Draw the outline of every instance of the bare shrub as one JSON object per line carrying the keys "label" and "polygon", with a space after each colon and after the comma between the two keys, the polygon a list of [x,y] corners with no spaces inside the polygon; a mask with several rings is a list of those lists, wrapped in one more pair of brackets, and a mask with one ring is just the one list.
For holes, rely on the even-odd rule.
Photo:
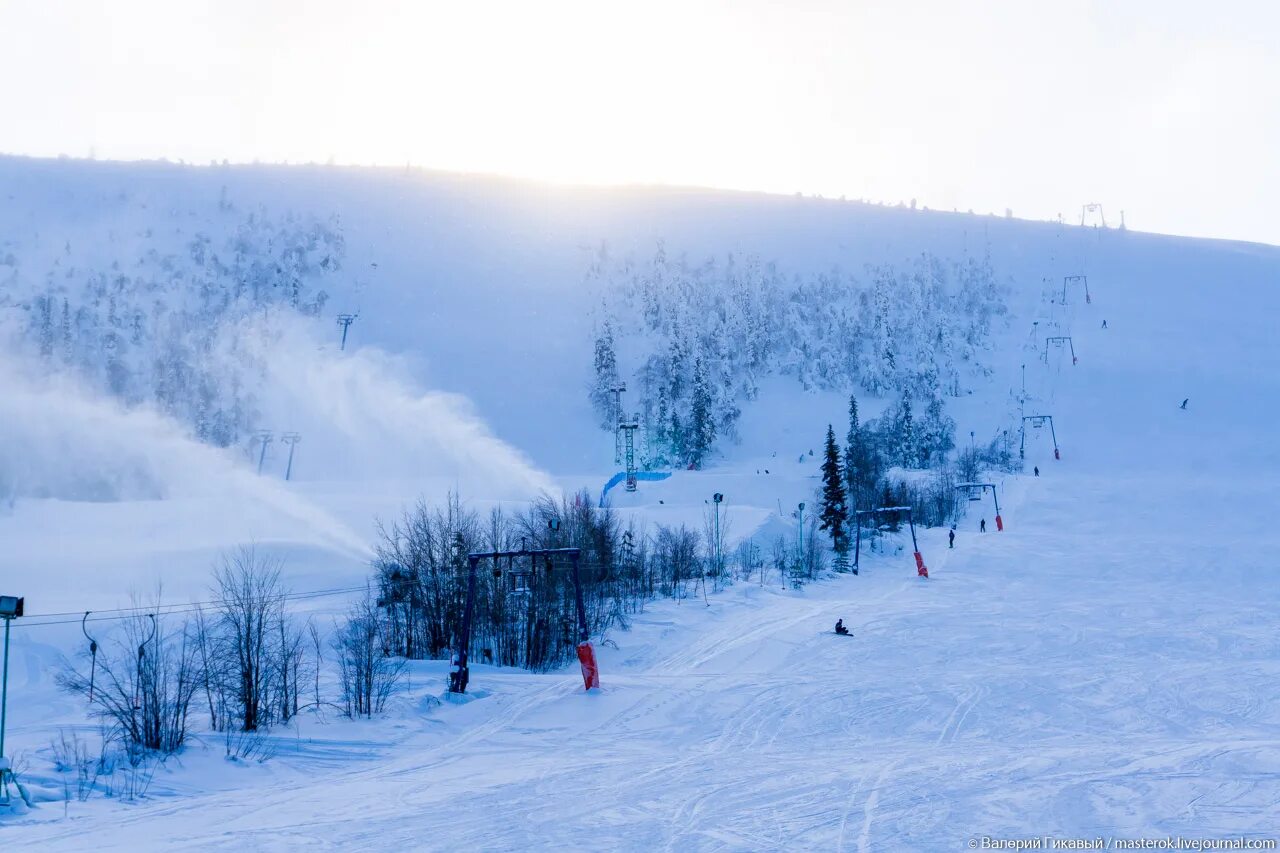
{"label": "bare shrub", "polygon": [[390,657],[385,651],[381,635],[379,614],[374,601],[368,596],[352,608],[345,623],[337,628],[333,643],[338,660],[343,712],[348,717],[370,717],[383,711],[388,700],[394,691],[406,667],[404,659]]}
{"label": "bare shrub", "polygon": [[130,754],[148,751],[170,754],[182,748],[190,731],[190,705],[200,682],[200,669],[194,643],[190,642],[186,622],[174,624],[164,617],[147,614],[124,619],[112,637],[100,646],[92,692],[88,675],[69,663],[56,678],[64,690],[90,698],[93,711],[110,722],[112,731]]}

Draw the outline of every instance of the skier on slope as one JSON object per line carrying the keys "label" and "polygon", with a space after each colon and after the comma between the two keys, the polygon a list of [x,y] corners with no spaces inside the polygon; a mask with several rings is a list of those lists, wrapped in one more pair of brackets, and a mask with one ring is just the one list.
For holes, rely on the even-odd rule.
{"label": "skier on slope", "polygon": [[1041,474],[1040,473],[1037,465],[1033,467],[1034,476],[1037,477]]}
{"label": "skier on slope", "polygon": [[980,522],[980,532],[986,533],[986,525],[985,518],[982,518]]}
{"label": "skier on slope", "polygon": [[839,635],[850,635],[850,631],[843,625],[843,619],[840,617],[835,625],[835,633]]}
{"label": "skier on slope", "polygon": [[950,529],[948,534],[949,538],[949,548],[954,548],[955,534],[955,526],[953,525]]}
{"label": "skier on slope", "polygon": [[1180,408],[1182,410],[1186,410],[1190,398],[1187,398],[1182,401]]}
{"label": "skier on slope", "polygon": [[1108,328],[1107,321],[1104,319],[1102,322],[1101,328],[1103,329],[1107,329]]}

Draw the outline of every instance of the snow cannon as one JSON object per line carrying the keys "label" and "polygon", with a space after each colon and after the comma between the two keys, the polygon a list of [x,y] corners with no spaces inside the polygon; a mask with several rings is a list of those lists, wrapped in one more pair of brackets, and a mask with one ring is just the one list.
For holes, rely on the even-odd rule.
{"label": "snow cannon", "polygon": [[929,578],[928,570],[923,561],[922,555],[919,551],[915,551],[914,554],[915,560],[917,567],[918,577]]}
{"label": "snow cannon", "polygon": [[598,668],[593,647],[588,640],[577,644],[577,654],[580,664],[586,690],[600,687]]}

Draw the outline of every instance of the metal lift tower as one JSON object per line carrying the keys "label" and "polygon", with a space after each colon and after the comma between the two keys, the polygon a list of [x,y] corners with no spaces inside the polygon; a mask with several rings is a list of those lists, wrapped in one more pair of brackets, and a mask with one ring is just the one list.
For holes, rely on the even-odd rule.
{"label": "metal lift tower", "polygon": [[569,557],[574,587],[578,632],[577,652],[586,690],[600,687],[598,667],[589,637],[579,566],[580,548],[528,549],[523,548],[515,551],[478,552],[467,554],[468,566],[467,595],[462,624],[449,677],[449,692],[463,694],[469,681],[469,649],[472,621],[477,593],[477,569],[481,560],[492,559],[495,573],[501,573],[499,560],[528,557],[535,564],[539,557],[547,560],[549,566],[556,557]]}
{"label": "metal lift tower", "polygon": [[640,425],[634,420],[629,422],[619,424],[619,429],[624,433],[625,447],[626,478],[625,487],[626,492],[636,492],[637,484],[635,460],[634,434]]}
{"label": "metal lift tower", "polygon": [[1053,422],[1053,415],[1032,415],[1022,417],[1022,422],[1020,428],[1020,458],[1025,459],[1025,432],[1027,422],[1031,422],[1033,428],[1040,429],[1047,423],[1051,431],[1051,435],[1053,440],[1055,460],[1060,460],[1060,454]]}
{"label": "metal lift tower", "polygon": [[962,483],[955,486],[956,490],[965,490],[969,501],[981,501],[983,495],[987,489],[991,490],[994,503],[997,532],[1002,532],[1004,528],[995,485],[990,483],[974,483]]}
{"label": "metal lift tower", "polygon": [[888,513],[905,513],[909,525],[918,577],[929,578],[928,570],[924,563],[922,556],[919,550],[913,522],[912,507],[898,506],[896,507],[881,507],[869,510],[859,510],[855,512],[855,548],[853,570],[854,575],[859,574],[859,565],[861,530],[861,520],[863,516],[870,516],[875,518]]}

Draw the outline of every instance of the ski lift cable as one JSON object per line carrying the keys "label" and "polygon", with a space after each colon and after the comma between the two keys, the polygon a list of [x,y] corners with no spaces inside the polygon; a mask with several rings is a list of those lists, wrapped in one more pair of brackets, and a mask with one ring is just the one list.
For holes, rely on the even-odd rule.
{"label": "ski lift cable", "polygon": [[[79,622],[84,630],[86,623],[117,621],[147,616],[184,615],[196,612],[203,608],[233,603],[226,599],[214,599],[199,602],[179,603],[149,607],[135,607],[82,611],[72,611],[34,614],[18,623],[13,627],[27,628],[72,624]],[[363,585],[354,587],[285,593],[280,598],[287,601],[297,601],[360,592],[369,587]],[[582,569],[604,569],[608,564],[592,561],[584,561],[579,564]],[[551,569],[556,570],[569,568],[555,565],[548,559]],[[74,616],[78,614],[80,619],[56,617]],[[113,615],[93,615],[100,613]]]}
{"label": "ski lift cable", "polygon": [[[15,628],[30,628],[74,624],[79,623],[90,642],[91,653],[95,651],[96,641],[87,632],[87,623],[118,621],[146,616],[154,620],[155,616],[184,615],[196,612],[203,608],[232,603],[229,599],[211,599],[205,601],[80,611],[68,611],[33,614],[14,625]],[[298,601],[359,592],[368,589],[367,585],[316,590],[286,593],[278,597],[285,601]],[[607,563],[591,560],[584,560],[579,563],[580,569],[603,569],[611,566]],[[559,566],[548,556],[545,568],[555,571],[568,570],[568,566]],[[60,618],[76,616],[81,618]]]}
{"label": "ski lift cable", "polygon": [[[83,611],[82,619],[56,619],[52,621],[31,621],[27,619],[17,623],[14,627],[37,627],[81,623],[83,630],[85,622],[103,622],[159,615],[179,615],[195,612],[203,607],[234,603],[229,600],[222,599],[184,604],[160,605],[152,607],[119,608],[100,611]],[[293,601],[351,593],[365,590],[367,586],[287,593],[279,597],[284,600]],[[46,614],[33,614],[32,619],[59,617],[73,615],[72,613],[50,613]],[[98,612],[117,615],[90,616]]]}

